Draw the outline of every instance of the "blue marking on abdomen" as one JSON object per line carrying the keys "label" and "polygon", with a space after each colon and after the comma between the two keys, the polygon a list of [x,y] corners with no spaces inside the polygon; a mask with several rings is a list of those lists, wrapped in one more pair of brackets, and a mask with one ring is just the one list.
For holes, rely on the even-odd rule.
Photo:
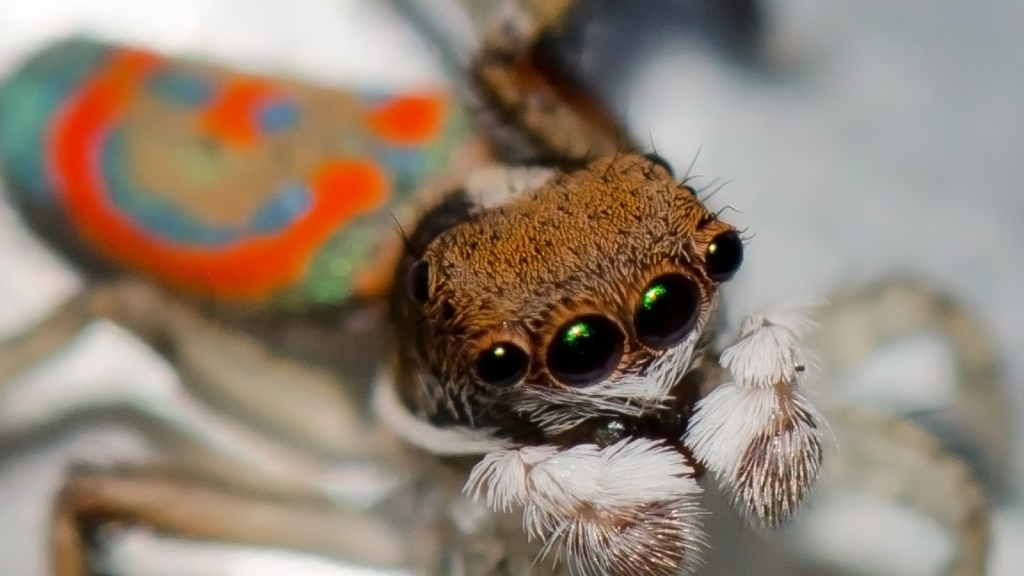
{"label": "blue marking on abdomen", "polygon": [[429,157],[422,147],[410,148],[398,148],[385,146],[378,153],[382,163],[386,166],[396,194],[403,196],[415,192],[421,182],[429,167]]}
{"label": "blue marking on abdomen", "polygon": [[152,235],[182,245],[190,244],[213,248],[222,247],[255,235],[271,235],[284,231],[296,221],[308,213],[312,205],[312,198],[308,187],[300,183],[289,184],[265,202],[248,225],[232,226],[212,226],[193,215],[172,201],[140,191],[126,174],[123,133],[119,131],[112,134],[102,148],[102,174],[106,181],[111,199],[121,211]]}
{"label": "blue marking on abdomen", "polygon": [[277,134],[291,129],[298,125],[301,115],[300,109],[294,102],[280,99],[274,99],[256,106],[256,122],[264,134]]}
{"label": "blue marking on abdomen", "polygon": [[0,168],[17,200],[49,209],[55,207],[57,196],[46,171],[45,158],[48,153],[46,138],[54,122],[56,113],[67,99],[81,88],[82,82],[100,66],[110,51],[109,47],[86,40],[75,39],[54,44],[34,56],[17,71],[0,83]]}
{"label": "blue marking on abdomen", "polygon": [[276,233],[286,229],[294,222],[309,212],[312,204],[312,198],[307,186],[300,183],[292,183],[266,202],[252,221],[252,231],[265,234]]}
{"label": "blue marking on abdomen", "polygon": [[215,92],[214,86],[209,79],[182,71],[170,69],[157,72],[147,83],[147,88],[159,97],[165,101],[178,106],[192,108],[198,108],[210,102]]}
{"label": "blue marking on abdomen", "polygon": [[179,244],[196,244],[213,247],[224,246],[239,239],[241,234],[229,227],[213,227],[196,218],[172,202],[138,190],[125,172],[124,135],[118,130],[103,144],[102,157],[102,174],[106,181],[111,198],[116,206],[132,220],[138,223],[150,234]]}

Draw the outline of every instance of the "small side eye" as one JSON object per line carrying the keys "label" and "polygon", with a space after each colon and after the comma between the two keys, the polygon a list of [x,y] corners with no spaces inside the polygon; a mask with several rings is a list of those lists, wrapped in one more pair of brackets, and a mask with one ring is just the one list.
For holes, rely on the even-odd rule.
{"label": "small side eye", "polygon": [[529,356],[522,348],[509,342],[502,342],[494,345],[480,353],[477,358],[475,368],[477,375],[484,383],[499,387],[507,387],[515,384],[520,381],[527,371],[529,363]]}
{"label": "small side eye", "polygon": [[406,274],[406,288],[411,298],[419,303],[425,303],[429,297],[429,265],[426,260],[420,259],[410,266]]}
{"label": "small side eye", "polygon": [[708,246],[705,256],[705,263],[706,271],[710,279],[720,283],[730,280],[738,270],[743,260],[743,243],[736,231],[729,231],[717,235]]}
{"label": "small side eye", "polygon": [[553,376],[566,385],[583,386],[595,383],[607,376],[617,365],[623,353],[624,347],[624,336],[618,325],[606,317],[598,315],[585,315],[571,320],[561,327],[548,347],[546,363]]}
{"label": "small side eye", "polygon": [[660,166],[666,170],[670,175],[674,177],[674,170],[672,166],[661,156],[656,153],[651,152],[643,155],[643,157],[652,163]]}
{"label": "small side eye", "polygon": [[683,339],[693,328],[697,320],[701,302],[699,290],[692,280],[681,274],[673,273],[656,277],[642,292],[641,300],[634,314],[634,324],[639,340],[646,345],[658,349],[668,348]]}

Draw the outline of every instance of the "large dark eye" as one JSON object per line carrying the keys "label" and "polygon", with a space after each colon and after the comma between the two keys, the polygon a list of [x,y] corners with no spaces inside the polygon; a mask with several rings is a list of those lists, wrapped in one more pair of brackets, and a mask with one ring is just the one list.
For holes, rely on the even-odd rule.
{"label": "large dark eye", "polygon": [[694,328],[700,307],[700,292],[696,285],[683,274],[673,273],[656,277],[644,290],[634,316],[634,324],[638,337],[644,344],[653,348],[666,348],[676,344]]}
{"label": "large dark eye", "polygon": [[552,374],[560,381],[568,385],[581,386],[595,383],[605,377],[614,369],[622,355],[624,346],[624,335],[617,325],[609,319],[599,315],[586,315],[574,319],[565,324],[558,332],[548,348],[547,355],[547,365]]}
{"label": "large dark eye", "polygon": [[411,265],[406,274],[406,288],[411,298],[417,302],[422,303],[426,302],[429,297],[429,263],[425,260],[421,259]]}
{"label": "large dark eye", "polygon": [[644,158],[651,162],[664,168],[670,175],[674,177],[674,170],[672,166],[661,156],[656,153],[651,152],[643,155]]}
{"label": "large dark eye", "polygon": [[494,345],[479,354],[476,363],[476,373],[482,381],[493,386],[506,387],[515,384],[526,374],[529,363],[529,356],[523,349],[516,345],[508,342],[502,342]]}
{"label": "large dark eye", "polygon": [[743,260],[743,243],[736,231],[727,231],[716,236],[708,246],[705,258],[706,271],[709,277],[716,282],[724,282],[730,280],[738,270]]}

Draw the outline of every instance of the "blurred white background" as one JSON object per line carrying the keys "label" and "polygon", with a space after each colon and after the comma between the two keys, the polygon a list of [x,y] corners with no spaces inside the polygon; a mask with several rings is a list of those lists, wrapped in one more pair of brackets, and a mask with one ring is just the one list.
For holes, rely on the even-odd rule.
{"label": "blurred white background", "polygon": [[[659,152],[682,170],[701,149],[694,172],[731,181],[713,202],[741,210],[732,220],[756,233],[742,273],[732,287],[736,310],[746,313],[770,302],[820,302],[832,288],[896,271],[918,273],[949,286],[983,317],[1006,359],[1018,414],[1024,414],[1024,97],[1024,3],[1012,0],[926,2],[922,0],[782,0],[770,4],[777,34],[793,57],[794,73],[784,81],[768,82],[676,43],[643,58],[631,83],[614,89],[636,134],[648,134]],[[84,31],[176,52],[205,54],[242,67],[312,76],[323,82],[398,85],[408,82],[440,81],[432,59],[417,38],[397,27],[394,15],[369,0],[0,0],[0,75],[55,37]],[[143,441],[113,429],[100,429],[0,463],[0,574],[43,576],[43,534],[50,499],[69,457],[145,452]],[[852,559],[881,574],[930,574],[945,553],[941,538],[881,508],[874,523],[852,521],[850,505],[862,513],[866,503],[837,503],[809,523],[825,556]],[[78,278],[31,239],[6,208],[0,208],[0,333],[11,334],[78,289]],[[91,378],[162,378],[167,370],[142,353],[133,354],[120,333],[96,335],[85,360],[63,362],[81,372],[85,361]],[[1024,575],[1024,513],[1019,503],[996,510],[996,540],[992,576]],[[902,368],[919,373],[917,380],[942,379],[925,357],[907,357]]]}

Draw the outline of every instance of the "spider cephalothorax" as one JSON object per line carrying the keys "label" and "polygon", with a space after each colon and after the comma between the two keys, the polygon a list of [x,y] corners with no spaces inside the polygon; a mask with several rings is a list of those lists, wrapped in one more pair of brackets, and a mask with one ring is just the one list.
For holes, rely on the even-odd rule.
{"label": "spider cephalothorax", "polygon": [[698,479],[706,469],[721,477],[741,508],[771,525],[787,518],[815,477],[821,455],[814,412],[794,390],[802,362],[796,340],[800,322],[784,316],[761,316],[721,358],[735,382],[715,388],[721,369],[711,344],[718,331],[719,285],[733,277],[742,262],[743,246],[738,231],[705,208],[689,186],[676,182],[670,170],[656,158],[624,153],[569,171],[549,170],[544,178],[506,177],[506,188],[459,191],[426,216],[407,239],[407,254],[398,270],[393,310],[398,342],[392,401],[379,403],[383,416],[408,440],[437,453],[486,453],[469,474],[466,488],[500,511],[522,507],[527,534],[542,538],[548,551],[564,556],[573,572],[584,574],[673,574],[690,567],[701,545]]}
{"label": "spider cephalothorax", "polygon": [[666,168],[638,155],[622,154],[552,178],[536,190],[509,197],[501,205],[487,209],[474,205],[468,193],[461,193],[462,220],[430,241],[405,272],[398,324],[413,342],[407,347],[407,398],[436,424],[495,430],[496,435],[521,440],[546,441],[598,415],[638,416],[663,404],[691,363],[718,302],[718,284],[732,276],[742,259],[742,245],[735,229],[706,210],[689,188],[676,182]]}

